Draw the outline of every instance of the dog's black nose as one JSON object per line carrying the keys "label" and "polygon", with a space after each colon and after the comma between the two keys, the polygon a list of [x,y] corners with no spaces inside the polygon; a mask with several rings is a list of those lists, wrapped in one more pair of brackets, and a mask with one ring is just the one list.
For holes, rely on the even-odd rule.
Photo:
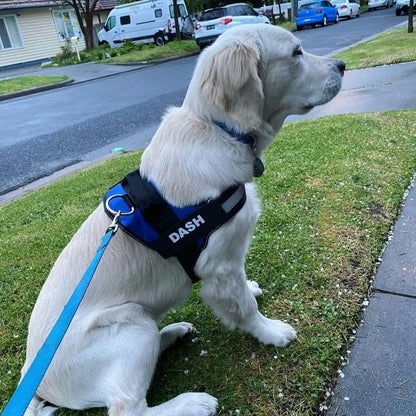
{"label": "dog's black nose", "polygon": [[340,60],[338,60],[337,65],[341,73],[343,73],[345,71],[346,67],[346,65],[344,61]]}

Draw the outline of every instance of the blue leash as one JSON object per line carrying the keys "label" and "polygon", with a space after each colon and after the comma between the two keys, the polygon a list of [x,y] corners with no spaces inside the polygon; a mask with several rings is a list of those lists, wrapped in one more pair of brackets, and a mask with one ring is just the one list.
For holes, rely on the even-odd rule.
{"label": "blue leash", "polygon": [[108,227],[94,258],[79,283],[52,329],[40,349],[24,377],[19,384],[10,400],[1,414],[1,416],[22,416],[25,412],[36,392],[74,316],[84,296],[106,248],[118,229],[117,223],[120,215],[122,215],[119,211],[114,218],[112,224]]}

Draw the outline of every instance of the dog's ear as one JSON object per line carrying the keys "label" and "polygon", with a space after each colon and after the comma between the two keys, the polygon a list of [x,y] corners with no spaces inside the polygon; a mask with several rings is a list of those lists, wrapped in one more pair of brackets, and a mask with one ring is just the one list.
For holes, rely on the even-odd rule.
{"label": "dog's ear", "polygon": [[226,43],[221,42],[217,45],[212,46],[209,55],[209,59],[206,61],[207,65],[204,69],[200,84],[200,92],[203,96],[205,101],[209,102],[215,106],[219,111],[224,111],[238,121],[242,120],[244,124],[254,125],[260,122],[263,109],[263,86],[259,74],[258,66],[260,58],[259,48],[256,42],[250,39],[244,42],[240,40],[236,40]]}

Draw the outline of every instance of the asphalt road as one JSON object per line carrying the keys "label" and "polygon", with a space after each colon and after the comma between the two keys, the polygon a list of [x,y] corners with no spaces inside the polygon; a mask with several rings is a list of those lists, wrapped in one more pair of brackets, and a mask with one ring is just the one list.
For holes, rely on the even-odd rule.
{"label": "asphalt road", "polygon": [[[6,101],[0,103],[0,195],[4,194],[65,167],[87,160],[96,160],[109,152],[111,148],[122,146],[128,151],[144,147],[149,141],[167,107],[181,104],[191,77],[196,58],[192,57],[88,82],[60,89]],[[364,14],[359,18],[318,29],[306,29],[295,34],[301,39],[306,50],[321,55],[326,55],[344,48],[358,41],[376,34],[406,20],[407,16],[395,17],[393,8]],[[344,112],[342,99],[338,104],[338,112]],[[325,106],[321,106],[318,115],[325,114]]]}
{"label": "asphalt road", "polygon": [[301,39],[304,49],[319,55],[328,55],[332,53],[346,48],[353,44],[373,37],[381,32],[389,29],[393,26],[407,21],[407,15],[395,16],[394,8],[382,9],[362,14],[359,18],[345,19],[341,19],[338,24],[330,24],[324,28],[308,29],[306,28],[295,33],[297,37]]}

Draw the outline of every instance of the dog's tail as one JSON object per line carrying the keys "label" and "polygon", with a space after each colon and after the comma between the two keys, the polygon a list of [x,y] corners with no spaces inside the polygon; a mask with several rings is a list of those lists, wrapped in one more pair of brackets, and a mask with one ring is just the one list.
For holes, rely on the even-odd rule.
{"label": "dog's tail", "polygon": [[24,416],[50,416],[59,408],[38,397],[40,396],[35,395],[33,399],[31,401],[25,413],[24,412]]}

